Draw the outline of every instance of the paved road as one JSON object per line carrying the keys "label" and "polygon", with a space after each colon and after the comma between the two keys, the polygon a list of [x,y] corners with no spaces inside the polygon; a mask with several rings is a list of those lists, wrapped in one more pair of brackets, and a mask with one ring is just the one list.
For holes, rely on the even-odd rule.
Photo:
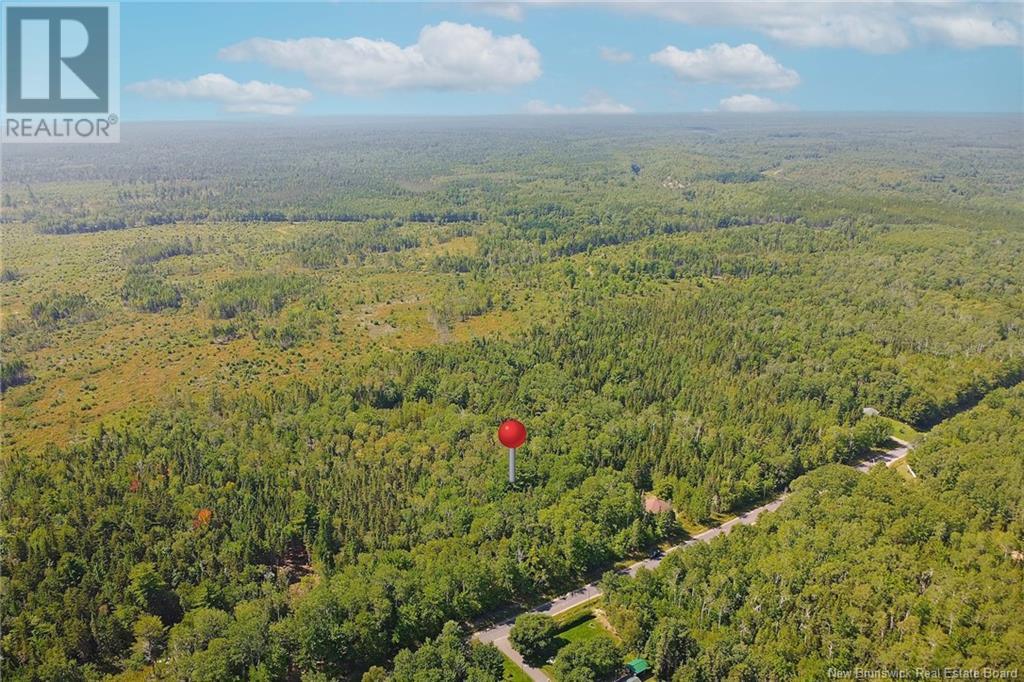
{"label": "paved road", "polygon": [[886,467],[891,467],[895,462],[907,455],[911,447],[910,443],[894,437],[890,438],[900,446],[871,458],[863,461],[854,468],[865,473],[878,463],[885,463]]}
{"label": "paved road", "polygon": [[[508,637],[515,615],[492,627],[475,632],[472,637],[484,643],[492,643],[523,669],[534,682],[550,682],[550,678],[541,670],[528,665],[511,645]],[[712,528],[670,548],[667,552],[673,552],[697,543],[709,541],[728,532],[737,525],[753,525],[762,513],[775,511],[788,495],[782,494],[773,501],[750,510],[717,527]],[[532,612],[545,614],[553,616],[599,596],[601,593],[595,581],[534,608]],[[893,438],[900,446],[856,465],[857,470],[865,472],[877,464],[884,463],[888,466],[906,455],[910,448],[910,443]],[[652,570],[660,564],[662,557],[635,562],[624,571],[633,576],[642,568]]]}
{"label": "paved road", "polygon": [[[508,638],[509,632],[514,621],[513,617],[487,629],[474,633],[474,638],[485,643],[492,643],[523,669],[530,678],[536,682],[549,682],[549,677],[541,670],[528,665],[512,647]],[[752,525],[762,513],[773,511],[781,505],[786,496],[783,495],[769,503],[753,509],[721,525],[694,536],[685,542],[670,548],[669,553],[699,542],[707,542],[720,535],[727,533],[737,525]],[[601,593],[595,581],[537,607],[531,612],[555,615],[599,596]],[[661,562],[662,558],[649,558],[635,563],[624,570],[630,575],[635,575],[640,568],[653,569]]]}

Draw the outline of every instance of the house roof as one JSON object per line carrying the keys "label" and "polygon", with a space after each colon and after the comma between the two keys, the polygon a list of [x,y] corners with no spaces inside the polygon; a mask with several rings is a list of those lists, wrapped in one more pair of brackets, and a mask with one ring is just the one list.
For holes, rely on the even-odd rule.
{"label": "house roof", "polygon": [[655,514],[663,513],[672,509],[672,506],[670,502],[660,499],[653,495],[647,495],[644,499],[644,505],[645,509],[648,513]]}
{"label": "house roof", "polygon": [[637,658],[630,661],[625,665],[635,674],[641,673],[650,669],[649,663],[645,659]]}

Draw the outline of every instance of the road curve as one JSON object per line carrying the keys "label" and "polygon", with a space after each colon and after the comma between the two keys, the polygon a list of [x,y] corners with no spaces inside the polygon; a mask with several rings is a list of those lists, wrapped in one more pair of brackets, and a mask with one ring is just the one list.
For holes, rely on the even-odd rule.
{"label": "road curve", "polygon": [[[520,667],[535,682],[550,682],[550,678],[541,670],[527,664],[509,642],[509,633],[516,616],[512,616],[493,626],[474,632],[472,637],[480,642],[493,644]],[[770,502],[750,510],[721,525],[698,534],[683,542],[668,549],[666,554],[701,542],[708,542],[721,535],[725,534],[738,525],[753,525],[763,513],[775,511],[787,497],[785,493]],[[597,582],[592,582],[534,608],[529,612],[551,615],[556,615],[601,595]],[[904,441],[893,438],[900,446],[855,465],[856,470],[865,472],[877,464],[884,462],[887,466],[906,455],[911,446]],[[642,568],[651,570],[659,565],[663,557],[657,557],[636,562],[626,569],[629,575],[634,575]]]}
{"label": "road curve", "polygon": [[894,437],[889,438],[900,446],[865,460],[854,466],[858,470],[864,472],[868,471],[877,464],[884,463],[887,467],[891,467],[895,462],[907,455],[912,447],[910,443]]}
{"label": "road curve", "polygon": [[[486,629],[475,632],[472,637],[480,642],[493,644],[518,665],[534,682],[549,682],[549,677],[541,670],[527,664],[509,642],[509,633],[515,617],[511,617],[498,624]],[[773,511],[781,505],[786,496],[782,495],[769,503],[753,509],[721,525],[694,536],[683,543],[669,548],[668,553],[697,543],[707,542],[720,535],[727,533],[737,525],[752,525],[762,513]],[[597,582],[592,582],[532,609],[531,612],[551,615],[555,615],[601,595]],[[630,575],[635,575],[642,567],[651,570],[661,563],[662,558],[651,558],[634,563],[625,570]]]}

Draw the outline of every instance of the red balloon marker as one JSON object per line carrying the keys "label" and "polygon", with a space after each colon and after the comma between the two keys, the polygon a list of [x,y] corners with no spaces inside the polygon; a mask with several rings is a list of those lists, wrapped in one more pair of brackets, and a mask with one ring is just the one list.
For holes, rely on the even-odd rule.
{"label": "red balloon marker", "polygon": [[498,439],[505,446],[509,448],[509,467],[508,471],[509,483],[515,483],[515,461],[516,449],[526,441],[527,435],[526,429],[523,423],[514,419],[504,421],[499,427],[498,432]]}
{"label": "red balloon marker", "polygon": [[525,441],[527,436],[526,429],[523,423],[517,420],[511,419],[503,422],[498,429],[498,437],[502,444],[510,448],[519,448]]}

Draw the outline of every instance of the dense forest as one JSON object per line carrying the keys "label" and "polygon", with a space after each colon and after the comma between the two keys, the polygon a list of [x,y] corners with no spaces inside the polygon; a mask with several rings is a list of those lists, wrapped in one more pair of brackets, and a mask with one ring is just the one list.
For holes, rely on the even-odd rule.
{"label": "dense forest", "polygon": [[754,527],[736,530],[722,541],[672,554],[654,573],[644,572],[633,580],[610,573],[604,580],[608,614],[619,633],[654,659],[659,680],[743,680],[824,679],[829,670],[969,669],[1012,670],[1024,660],[1024,629],[1019,614],[1024,594],[1024,497],[1024,387],[995,390],[977,407],[938,426],[909,457],[916,479],[906,480],[882,466],[866,476],[846,467],[826,466],[797,480],[783,507]]}
{"label": "dense forest", "polygon": [[[649,655],[660,679],[812,679],[829,666],[1020,662],[1022,633],[1011,622],[1021,604],[1021,443],[1019,394],[1024,358],[1024,206],[1014,191],[1024,175],[1020,145],[1002,119],[770,119],[761,128],[697,117],[586,125],[480,121],[368,126],[322,123],[316,133],[272,125],[254,146],[251,128],[195,125],[170,155],[166,146],[181,126],[142,126],[118,146],[63,151],[77,163],[54,164],[51,149],[16,150],[4,163],[5,243],[3,381],[3,674],[11,680],[257,679],[492,680],[502,676],[502,654],[465,638],[474,619],[572,587],[680,532],[643,508],[645,493],[671,500],[685,529],[701,528],[791,488],[779,513],[709,546],[672,554],[656,574],[605,577],[608,615],[625,648]],[[865,457],[889,437],[895,420],[929,433],[910,457],[917,481],[839,466]],[[494,428],[513,415],[529,429],[516,485],[508,486]],[[575,658],[609,656],[580,646]]]}

